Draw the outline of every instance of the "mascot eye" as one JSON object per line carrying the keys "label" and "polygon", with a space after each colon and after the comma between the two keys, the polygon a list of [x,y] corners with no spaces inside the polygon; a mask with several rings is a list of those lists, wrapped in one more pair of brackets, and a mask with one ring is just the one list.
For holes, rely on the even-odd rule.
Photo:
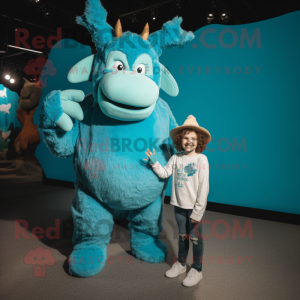
{"label": "mascot eye", "polygon": [[141,64],[139,66],[138,64],[136,71],[137,69],[137,73],[141,74],[145,74],[146,70],[146,69],[145,65]]}
{"label": "mascot eye", "polygon": [[115,61],[114,66],[115,69],[118,70],[124,70],[125,68],[122,62],[120,61]]}

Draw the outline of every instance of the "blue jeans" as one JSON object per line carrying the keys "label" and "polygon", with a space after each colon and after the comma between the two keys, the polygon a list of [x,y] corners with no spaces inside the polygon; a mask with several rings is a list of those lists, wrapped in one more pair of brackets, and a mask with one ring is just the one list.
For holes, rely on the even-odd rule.
{"label": "blue jeans", "polygon": [[200,272],[202,271],[202,260],[204,247],[203,242],[203,238],[202,234],[203,226],[202,222],[195,223],[191,223],[190,216],[193,210],[191,209],[183,209],[174,205],[175,217],[179,230],[179,235],[180,235],[179,239],[178,262],[184,266],[186,264],[189,248],[189,237],[193,243],[193,262],[191,266],[193,268]]}

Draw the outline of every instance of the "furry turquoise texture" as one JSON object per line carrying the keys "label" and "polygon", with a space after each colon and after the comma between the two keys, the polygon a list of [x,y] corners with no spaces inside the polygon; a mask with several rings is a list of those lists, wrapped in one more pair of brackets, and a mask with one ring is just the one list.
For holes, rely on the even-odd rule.
{"label": "furry turquoise texture", "polygon": [[81,243],[83,244],[78,244],[79,248],[75,247],[69,258],[69,274],[73,276],[82,277],[88,277],[93,276],[97,274],[102,270],[105,265],[107,258],[107,250],[105,245],[99,246],[95,245],[91,246],[86,246],[85,248],[85,243]]}
{"label": "furry turquoise texture", "polygon": [[74,226],[73,242],[75,247],[70,257],[69,271],[71,275],[82,277],[93,276],[102,270],[104,264],[97,262],[98,257],[104,263],[107,257],[106,250],[113,227],[113,216],[125,218],[129,221],[132,253],[138,258],[151,263],[158,263],[165,260],[167,253],[167,246],[158,239],[162,228],[164,191],[167,185],[168,179],[161,179],[153,172],[149,163],[143,160],[146,156],[145,151],[155,148],[157,160],[164,166],[176,151],[168,134],[173,128],[178,126],[168,104],[159,97],[156,101],[155,108],[148,117],[140,121],[122,121],[106,116],[101,110],[98,103],[97,92],[100,80],[105,74],[104,70],[108,54],[115,49],[125,53],[129,69],[141,54],[149,54],[153,65],[153,74],[146,75],[160,88],[161,80],[159,57],[163,49],[175,45],[180,45],[194,38],[192,32],[186,32],[179,27],[183,19],[177,17],[163,26],[162,30],[154,33],[145,41],[137,34],[125,31],[120,38],[116,38],[113,28],[105,22],[107,13],[98,0],[88,0],[84,15],[77,18],[78,23],[85,26],[91,34],[98,51],[95,56],[92,80],[92,91],[80,104],[84,113],[84,119],[80,122],[73,118],[74,126],[70,132],[63,132],[55,123],[62,113],[59,92],[52,92],[44,100],[42,108],[39,127],[42,132],[45,142],[53,155],[60,157],[67,157],[74,153],[75,195],[72,204],[72,211]]}
{"label": "furry turquoise texture", "polygon": [[[107,257],[107,246],[110,240],[114,222],[113,217],[117,215],[120,217],[120,211],[109,206],[95,199],[79,180],[75,180],[75,185],[76,191],[72,203],[72,211],[74,226],[73,241],[74,245],[74,249],[70,256],[69,263],[69,271],[71,275],[82,277],[87,277],[92,276],[101,271],[105,264]],[[159,234],[163,229],[161,225],[163,210],[163,203],[160,195],[153,203],[145,207],[134,210],[123,210],[123,217],[129,221],[129,228],[131,236],[131,245],[132,253],[138,258],[151,263],[158,263],[164,261],[167,255],[167,246],[159,240]]]}
{"label": "furry turquoise texture", "polygon": [[[106,116],[100,109],[98,104],[93,102],[93,98],[89,96],[83,101],[84,119],[79,124],[79,131],[74,160],[74,170],[81,183],[101,202],[114,209],[129,210],[139,209],[153,203],[162,192],[167,182],[159,178],[152,170],[150,165],[142,159],[146,157],[145,151],[149,148],[156,148],[156,156],[161,164],[166,164],[173,153],[175,152],[168,132],[177,125],[173,115],[167,103],[159,98],[156,103],[154,110],[149,117],[141,121],[124,122]],[[96,170],[93,166],[92,161],[97,161],[102,166]]]}
{"label": "furry turquoise texture", "polygon": [[56,122],[60,117],[63,113],[63,111],[60,104],[60,95],[59,91],[52,91],[45,97],[39,118],[39,123],[44,125],[45,128],[55,128],[57,127]]}
{"label": "furry turquoise texture", "polygon": [[[113,28],[106,22],[107,14],[106,10],[104,9],[99,0],[87,0],[84,14],[76,19],[78,24],[85,26],[92,36],[93,41],[98,51],[103,50],[106,46],[115,36],[115,32]],[[155,49],[157,56],[161,55],[163,49],[168,48],[166,47],[181,45],[193,39],[194,35],[191,31],[187,32],[181,29],[180,25],[182,22],[182,18],[177,16],[172,20],[164,24],[161,30],[155,32],[149,35],[148,41],[150,41],[150,47]]]}
{"label": "furry turquoise texture", "polygon": [[91,34],[96,47],[98,51],[94,61],[94,68],[92,78],[92,88],[95,100],[97,99],[97,90],[100,79],[104,76],[103,71],[107,57],[110,51],[119,50],[126,53],[130,69],[137,57],[143,53],[149,54],[153,62],[153,76],[152,78],[156,84],[160,87],[161,81],[161,76],[159,70],[159,57],[162,53],[162,50],[168,47],[181,45],[192,40],[195,36],[191,31],[187,32],[180,27],[182,21],[182,17],[176,17],[163,25],[162,29],[150,34],[146,41],[141,38],[140,34],[132,33],[128,31],[123,33],[122,37],[116,38],[114,29],[106,22],[107,12],[102,6],[99,0],[87,0],[85,12],[81,17],[77,17],[77,23],[86,27]]}
{"label": "furry turquoise texture", "polygon": [[98,50],[106,45],[106,43],[110,41],[114,35],[114,31],[112,27],[106,22],[107,14],[106,10],[102,6],[99,0],[87,0],[86,3],[86,8],[83,16],[77,17],[76,20],[78,24],[85,26],[91,35],[94,43]]}
{"label": "furry turquoise texture", "polygon": [[117,50],[122,51],[126,55],[130,70],[133,64],[138,57],[142,54],[147,54],[151,57],[153,66],[153,76],[147,76],[150,78],[160,87],[161,78],[160,71],[160,67],[158,58],[157,54],[154,49],[149,42],[142,39],[140,35],[133,33],[129,32],[125,32],[120,38],[113,38],[111,42],[108,43],[103,51],[97,53],[94,62],[94,71],[92,77],[92,83],[94,98],[97,99],[97,93],[99,82],[104,75],[102,71],[105,67],[105,63],[108,55],[111,51]]}
{"label": "furry turquoise texture", "polygon": [[159,240],[159,233],[163,230],[161,223],[163,211],[163,205],[162,200],[160,195],[153,203],[145,208],[140,209],[132,211],[130,211],[128,219],[130,221],[129,226],[131,237],[131,245],[132,253],[138,258],[151,263],[159,263],[165,260],[168,251],[166,245]]}
{"label": "furry turquoise texture", "polygon": [[75,180],[75,195],[72,202],[72,212],[74,227],[73,238],[74,249],[70,255],[69,264],[69,271],[70,275],[81,277],[86,277],[93,276],[101,271],[105,264],[107,257],[107,246],[110,240],[110,235],[113,228],[113,210],[100,204],[98,200],[91,196],[85,187],[81,184],[79,180]]}
{"label": "furry turquoise texture", "polygon": [[187,42],[191,41],[195,36],[191,31],[188,32],[183,30],[180,26],[182,22],[182,18],[177,16],[173,20],[166,22],[163,26],[162,30],[157,31],[149,35],[148,39],[151,44],[154,48],[158,56],[162,55],[162,50],[170,47],[176,45],[182,45]]}
{"label": "furry turquoise texture", "polygon": [[38,127],[41,131],[44,139],[49,150],[52,154],[57,157],[64,158],[68,157],[74,154],[74,149],[78,135],[79,126],[77,119],[71,118],[73,122],[73,127],[71,131],[67,132],[63,131],[56,125],[56,121],[57,121],[63,113],[61,105],[60,96],[60,91],[53,91],[47,95],[43,101],[43,103],[39,117],[39,122]]}
{"label": "furry turquoise texture", "polygon": [[[74,120],[74,128],[69,132],[64,133],[53,123],[60,117],[61,109],[58,92],[53,92],[44,99],[42,107],[39,127],[46,143],[52,154],[63,158],[74,152],[74,169],[76,177],[75,185],[76,189],[72,205],[72,211],[74,226],[73,242],[75,247],[71,255],[76,261],[81,260],[87,261],[90,256],[100,256],[106,259],[106,246],[109,242],[113,224],[113,215],[125,217],[130,221],[131,244],[132,252],[136,257],[152,263],[157,263],[162,261],[166,258],[167,248],[158,238],[159,233],[162,229],[162,196],[166,187],[168,179],[161,179],[155,175],[148,163],[142,160],[147,157],[144,152],[149,148],[156,148],[156,156],[162,165],[166,164],[174,151],[169,135],[169,131],[178,125],[167,103],[159,98],[156,103],[155,109],[147,119],[137,122],[126,122],[115,120],[104,115],[95,101],[92,94],[87,95],[84,101],[80,103],[84,113],[84,119],[80,122]],[[82,277],[93,276],[102,270],[104,264],[69,264],[70,274]],[[74,139],[75,135],[78,139],[75,146]]]}
{"label": "furry turquoise texture", "polygon": [[[147,54],[151,57],[153,65],[153,76],[144,75],[152,79],[160,88],[161,84],[161,77],[159,61],[159,57],[162,53],[162,49],[175,45],[180,45],[193,39],[194,37],[193,33],[187,32],[180,28],[180,23],[182,22],[182,18],[175,17],[174,20],[169,22],[164,25],[168,31],[158,31],[149,36],[148,40],[143,40],[139,34],[128,32],[123,33],[121,37],[112,39],[106,46],[104,50],[97,53],[94,62],[94,70],[92,76],[92,86],[95,99],[97,98],[97,91],[100,79],[106,74],[102,71],[105,69],[105,62],[110,52],[117,50],[121,51],[126,55],[130,70],[137,57],[143,54]],[[157,44],[154,44],[156,40]]]}
{"label": "furry turquoise texture", "polygon": [[[59,92],[52,92],[45,99],[42,107],[39,127],[43,134],[45,142],[53,154],[60,157],[65,157],[74,152],[74,169],[77,179],[75,183],[76,190],[72,205],[72,211],[74,226],[73,242],[75,247],[70,257],[78,261],[88,261],[89,257],[98,255],[106,259],[106,246],[109,242],[115,213],[127,218],[130,222],[131,244],[133,254],[138,258],[154,263],[163,261],[167,253],[167,248],[158,238],[159,233],[162,229],[162,195],[169,179],[160,179],[153,172],[149,164],[144,161],[146,148],[156,148],[156,156],[162,164],[166,164],[174,152],[169,135],[170,130],[178,126],[168,104],[159,98],[156,103],[155,109],[147,119],[137,122],[123,122],[108,117],[101,112],[98,104],[94,102],[93,95],[89,94],[80,104],[84,112],[84,119],[80,122],[75,122],[72,131],[65,133],[53,123],[59,118],[61,111]],[[92,276],[100,272],[104,264],[71,263],[70,268],[70,274],[82,277]],[[86,164],[90,161],[94,162],[99,160],[104,168],[95,169],[96,164]],[[112,149],[112,140],[117,141],[119,148]],[[123,146],[131,140],[131,147],[127,148]],[[77,145],[74,144],[73,136],[77,136]],[[141,143],[137,143],[135,148],[133,144],[139,139]],[[102,150],[108,151],[99,151],[102,143]],[[75,130],[77,125],[79,130]]]}

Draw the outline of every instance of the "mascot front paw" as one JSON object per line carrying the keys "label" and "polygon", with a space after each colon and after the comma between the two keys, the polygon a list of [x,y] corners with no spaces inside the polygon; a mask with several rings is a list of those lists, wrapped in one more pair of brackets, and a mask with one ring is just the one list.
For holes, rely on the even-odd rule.
{"label": "mascot front paw", "polygon": [[41,109],[40,117],[40,121],[39,128],[52,128],[58,126],[63,130],[67,132],[72,130],[73,126],[73,120],[69,117],[82,121],[84,117],[83,111],[79,103],[83,101],[85,97],[84,93],[80,90],[67,90],[63,91],[53,91],[48,94],[43,101]]}
{"label": "mascot front paw", "polygon": [[69,273],[71,276],[84,277],[88,277],[93,276],[99,273],[103,268],[105,264],[107,257],[107,252],[106,245],[100,246],[93,246],[89,245],[85,246],[79,244],[75,246],[75,247],[69,258]]}
{"label": "mascot front paw", "polygon": [[141,247],[137,246],[134,248],[132,250],[133,255],[137,258],[150,263],[160,263],[166,260],[168,249],[167,251],[167,246],[159,240],[156,240],[150,244]]}

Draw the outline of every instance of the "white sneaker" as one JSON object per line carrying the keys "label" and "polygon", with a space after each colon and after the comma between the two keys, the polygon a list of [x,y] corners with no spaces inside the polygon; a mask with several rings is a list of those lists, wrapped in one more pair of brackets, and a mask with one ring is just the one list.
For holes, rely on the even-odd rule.
{"label": "white sneaker", "polygon": [[172,266],[172,268],[165,273],[165,276],[169,278],[174,278],[181,274],[186,272],[186,266],[187,265],[183,266],[178,262],[175,262]]}
{"label": "white sneaker", "polygon": [[191,268],[191,269],[188,273],[186,277],[183,281],[183,285],[189,287],[194,286],[200,282],[200,281],[203,277],[202,271],[200,272],[193,268]]}

